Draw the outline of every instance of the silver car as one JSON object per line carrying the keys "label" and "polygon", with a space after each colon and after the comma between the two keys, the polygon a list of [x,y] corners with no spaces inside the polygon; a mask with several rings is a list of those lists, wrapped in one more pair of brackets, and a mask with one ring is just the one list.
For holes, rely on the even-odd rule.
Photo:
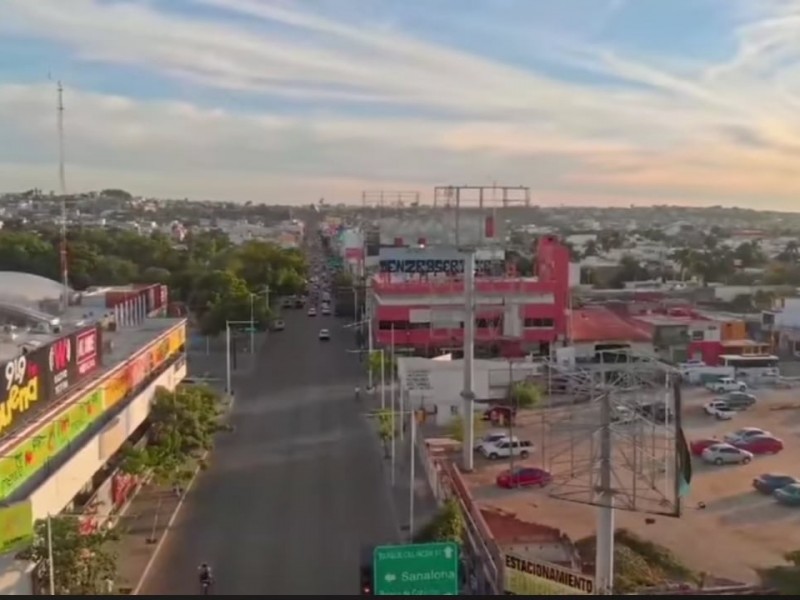
{"label": "silver car", "polygon": [[750,452],[726,443],[721,443],[710,446],[704,450],[701,455],[704,461],[715,465],[732,464],[748,464],[753,458],[753,454]]}

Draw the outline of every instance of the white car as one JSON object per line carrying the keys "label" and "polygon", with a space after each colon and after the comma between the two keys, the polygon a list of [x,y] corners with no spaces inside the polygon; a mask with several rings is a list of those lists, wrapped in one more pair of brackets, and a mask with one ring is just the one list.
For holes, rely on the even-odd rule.
{"label": "white car", "polygon": [[704,405],[704,409],[707,414],[721,420],[730,420],[735,416],[736,411],[728,405],[728,403],[723,400],[714,400]]}
{"label": "white car", "polygon": [[704,461],[717,465],[730,464],[748,464],[753,458],[753,454],[750,452],[726,443],[715,444],[704,449],[701,455]]}
{"label": "white car", "polygon": [[733,391],[746,392],[748,389],[747,384],[732,377],[724,377],[721,379],[707,385],[708,389],[716,393],[735,392]]}
{"label": "white car", "polygon": [[318,336],[320,341],[329,341],[330,339],[330,331],[327,329],[321,329]]}
{"label": "white car", "polygon": [[[475,446],[474,450],[478,452],[482,452],[483,446],[487,444],[491,444],[503,441],[507,441],[509,438],[508,432],[502,431],[492,431],[485,434],[479,442]],[[511,439],[515,441],[520,441],[515,436]]]}
{"label": "white car", "polygon": [[763,436],[772,436],[771,433],[760,428],[752,427],[745,427],[725,435],[724,440],[729,443],[733,443],[746,441],[754,437]]}
{"label": "white car", "polygon": [[317,312],[316,308],[312,307],[308,309],[307,314],[310,317],[315,317],[317,316]]}
{"label": "white car", "polygon": [[482,444],[480,452],[487,458],[493,460],[501,458],[508,458],[512,456],[518,456],[523,459],[527,458],[534,447],[530,441],[518,440],[510,440],[506,438],[494,442]]}
{"label": "white car", "polygon": [[321,309],[321,315],[324,316],[329,316],[331,315],[331,311],[329,306],[323,306]]}

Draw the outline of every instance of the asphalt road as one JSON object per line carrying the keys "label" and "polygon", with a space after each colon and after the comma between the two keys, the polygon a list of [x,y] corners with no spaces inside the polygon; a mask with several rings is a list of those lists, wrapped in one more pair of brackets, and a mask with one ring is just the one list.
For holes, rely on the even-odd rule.
{"label": "asphalt road", "polygon": [[[204,560],[213,566],[215,578],[214,595],[350,595],[359,593],[359,564],[362,545],[391,542],[397,538],[397,521],[384,480],[382,460],[376,437],[354,401],[353,389],[360,377],[357,357],[344,351],[353,347],[353,332],[342,328],[343,321],[330,317],[309,317],[302,311],[288,311],[286,331],[271,335],[258,357],[258,368],[234,385],[237,398],[233,411],[234,433],[221,433],[208,470],[201,474],[189,495],[143,587],[141,595],[185,595],[199,593],[196,568]],[[319,328],[330,328],[334,337],[329,343],[318,341]]]}

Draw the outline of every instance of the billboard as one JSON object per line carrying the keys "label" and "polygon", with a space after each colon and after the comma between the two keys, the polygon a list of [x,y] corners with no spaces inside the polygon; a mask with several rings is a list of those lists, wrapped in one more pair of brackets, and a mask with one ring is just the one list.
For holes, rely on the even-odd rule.
{"label": "billboard", "polygon": [[96,389],[71,406],[55,419],[45,424],[6,455],[0,458],[0,500],[6,499],[63,450],[103,414],[105,408],[102,389]]}
{"label": "billboard", "polygon": [[33,512],[30,500],[26,500],[0,508],[0,554],[18,551],[29,545],[33,539]]}
{"label": "billboard", "polygon": [[56,400],[52,390],[52,379],[49,364],[49,346],[45,346],[9,360],[4,364],[0,389],[0,438],[28,423]]}
{"label": "billboard", "polygon": [[45,378],[45,384],[51,388],[53,399],[58,399],[62,397],[77,385],[95,373],[101,365],[101,329],[99,325],[91,325],[54,341],[48,345],[47,374]]}
{"label": "billboard", "polygon": [[533,561],[510,554],[506,554],[504,567],[504,589],[505,595],[523,595],[527,596],[546,595],[594,595],[594,579],[579,572],[543,561]]}
{"label": "billboard", "polygon": [[[455,276],[463,274],[465,261],[464,254],[455,249],[449,248],[419,248],[389,247],[380,249],[379,258],[379,270],[384,273],[413,274],[442,274],[450,276]],[[475,253],[476,274],[489,274],[495,272],[499,268],[504,269],[504,258],[501,254],[480,250]]]}

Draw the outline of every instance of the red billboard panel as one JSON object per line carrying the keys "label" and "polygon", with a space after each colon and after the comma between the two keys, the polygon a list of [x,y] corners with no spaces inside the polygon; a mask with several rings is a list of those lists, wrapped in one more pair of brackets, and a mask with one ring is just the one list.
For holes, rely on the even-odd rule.
{"label": "red billboard panel", "polygon": [[2,382],[0,382],[0,439],[29,423],[38,415],[48,409],[55,399],[53,394],[49,366],[49,346],[45,346],[7,361],[2,369]]}
{"label": "red billboard panel", "polygon": [[71,385],[70,376],[70,367],[73,362],[73,341],[72,336],[66,336],[56,340],[49,345],[48,357],[49,377],[50,383],[55,397],[60,397],[67,392]]}
{"label": "red billboard panel", "polygon": [[76,347],[73,376],[76,381],[79,381],[92,373],[100,367],[101,363],[101,352],[102,348],[101,339],[101,332],[99,326],[94,326],[78,332],[74,334]]}

